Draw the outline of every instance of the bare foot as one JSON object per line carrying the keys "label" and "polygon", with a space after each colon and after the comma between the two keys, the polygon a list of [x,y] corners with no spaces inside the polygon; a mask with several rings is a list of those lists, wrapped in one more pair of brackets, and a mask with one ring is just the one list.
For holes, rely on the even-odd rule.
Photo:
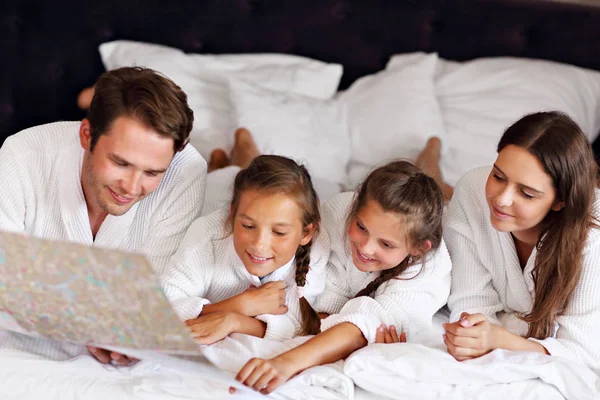
{"label": "bare foot", "polygon": [[93,96],[94,96],[95,90],[94,86],[83,89],[78,96],[77,103],[78,107],[82,109],[82,110],[86,110],[90,107]]}
{"label": "bare foot", "polygon": [[238,128],[235,133],[235,143],[231,153],[231,164],[239,166],[242,168],[246,168],[249,166],[253,159],[260,155],[258,148],[252,137],[251,132],[244,128]]}
{"label": "bare foot", "polygon": [[224,168],[230,165],[230,161],[226,154],[224,150],[220,149],[214,149],[210,155],[210,159],[208,163],[207,170],[209,172],[219,169]]}
{"label": "bare foot", "polygon": [[442,190],[445,200],[449,201],[453,194],[453,187],[444,182],[440,168],[441,148],[441,142],[439,138],[435,137],[431,137],[426,144],[423,150],[420,152],[415,161],[415,165],[422,169],[425,173],[433,178]]}

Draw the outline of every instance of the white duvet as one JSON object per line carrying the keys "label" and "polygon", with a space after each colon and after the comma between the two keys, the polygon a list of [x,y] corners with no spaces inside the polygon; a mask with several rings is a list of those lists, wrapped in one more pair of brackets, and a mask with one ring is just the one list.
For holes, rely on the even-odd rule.
{"label": "white duvet", "polygon": [[[310,369],[295,377],[269,397],[279,399],[370,399],[387,398],[417,399],[432,398],[455,399],[473,398],[490,399],[600,399],[600,378],[584,366],[565,360],[534,353],[501,351],[495,351],[476,360],[459,363],[445,352],[441,338],[444,317],[437,314],[433,330],[418,338],[418,343],[386,345],[371,345],[353,354],[346,361]],[[184,399],[265,398],[238,385],[232,377],[250,357],[271,357],[300,344],[308,338],[298,338],[282,343],[236,334],[214,345],[203,347],[204,357],[184,359],[150,353],[132,354],[145,359],[132,367],[103,366],[92,359],[81,346],[35,338],[29,338],[0,332],[0,399],[108,399],[112,400],[129,399],[167,400]],[[228,388],[233,385],[239,389],[235,395],[229,395]]]}

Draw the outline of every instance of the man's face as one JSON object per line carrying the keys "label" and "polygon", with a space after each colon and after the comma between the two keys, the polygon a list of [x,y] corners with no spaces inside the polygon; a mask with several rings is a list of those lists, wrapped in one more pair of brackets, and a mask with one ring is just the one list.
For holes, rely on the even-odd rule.
{"label": "man's face", "polygon": [[95,211],[117,216],[123,215],[136,203],[154,191],[158,186],[174,155],[174,139],[162,137],[152,129],[129,117],[121,116],[114,121],[109,131],[101,135],[94,148],[90,151],[91,138],[89,120],[83,119],[80,129],[80,139],[82,147],[86,150],[82,173],[82,185],[89,211]]}

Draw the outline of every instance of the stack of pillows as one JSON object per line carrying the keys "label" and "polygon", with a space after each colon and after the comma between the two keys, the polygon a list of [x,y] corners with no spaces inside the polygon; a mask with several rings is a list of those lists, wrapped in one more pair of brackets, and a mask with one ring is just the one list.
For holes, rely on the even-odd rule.
{"label": "stack of pillows", "polygon": [[145,66],[161,72],[170,78],[186,92],[195,116],[191,142],[207,160],[213,148],[232,149],[235,128],[244,127],[252,131],[261,153],[284,155],[304,163],[314,177],[343,189],[352,189],[373,167],[395,158],[414,159],[429,137],[438,136],[442,141],[442,170],[447,181],[453,185],[469,169],[494,163],[498,139],[509,125],[527,113],[545,110],[559,110],[571,115],[592,142],[600,132],[600,72],[548,61],[513,58],[485,58],[460,63],[440,59],[437,54],[414,53],[392,56],[384,70],[361,78],[345,91],[336,92],[343,72],[342,66],[298,56],[279,54],[250,54],[226,55],[187,54],[177,49],[160,45],[126,41],[115,41],[100,45],[100,54],[107,70],[134,65]]}

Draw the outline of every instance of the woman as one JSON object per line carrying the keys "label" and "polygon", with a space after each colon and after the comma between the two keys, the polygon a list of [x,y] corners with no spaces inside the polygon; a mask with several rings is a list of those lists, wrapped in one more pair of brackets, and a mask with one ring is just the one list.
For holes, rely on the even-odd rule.
{"label": "woman", "polygon": [[597,182],[597,164],[590,144],[575,122],[565,115],[557,112],[543,112],[525,116],[506,130],[498,145],[498,157],[493,167],[480,168],[466,174],[457,185],[445,219],[444,235],[453,263],[452,287],[448,305],[451,311],[450,323],[445,325],[444,340],[450,353],[458,360],[473,359],[496,349],[532,351],[579,361],[597,371],[600,367],[600,349],[594,341],[600,334],[600,270],[600,231],[597,224],[599,210]]}

